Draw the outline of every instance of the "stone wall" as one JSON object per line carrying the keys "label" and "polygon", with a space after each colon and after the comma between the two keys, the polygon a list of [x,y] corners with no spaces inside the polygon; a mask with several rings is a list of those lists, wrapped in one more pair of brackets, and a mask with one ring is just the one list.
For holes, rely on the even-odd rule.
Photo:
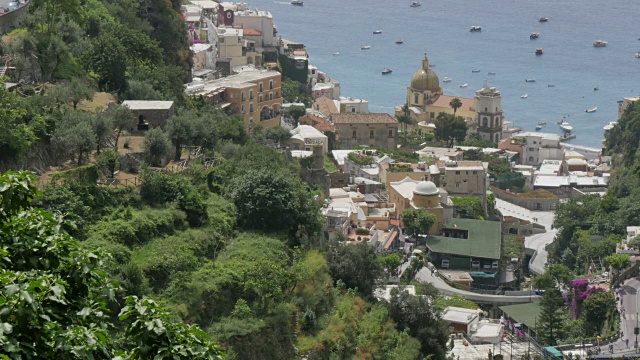
{"label": "stone wall", "polygon": [[0,15],[0,36],[11,31],[16,28],[20,25],[20,21],[27,12],[30,4],[30,0],[26,4],[15,10],[4,14]]}
{"label": "stone wall", "polygon": [[551,198],[529,198],[524,194],[519,194],[505,191],[494,186],[489,187],[493,193],[500,199],[508,202],[525,208],[530,210],[539,211],[547,211],[554,210],[557,202],[561,199],[557,197]]}

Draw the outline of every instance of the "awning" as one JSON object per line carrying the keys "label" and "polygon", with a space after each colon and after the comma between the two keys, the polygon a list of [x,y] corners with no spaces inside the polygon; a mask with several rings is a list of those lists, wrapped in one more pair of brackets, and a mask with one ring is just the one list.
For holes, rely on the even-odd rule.
{"label": "awning", "polygon": [[222,109],[224,109],[230,106],[231,104],[232,103],[224,102],[226,103],[219,104],[219,107]]}

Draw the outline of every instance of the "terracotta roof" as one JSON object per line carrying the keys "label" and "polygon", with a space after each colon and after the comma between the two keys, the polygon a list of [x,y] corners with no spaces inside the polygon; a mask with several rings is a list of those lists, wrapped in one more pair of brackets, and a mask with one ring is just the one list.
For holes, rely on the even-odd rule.
{"label": "terracotta roof", "polygon": [[[436,100],[432,104],[432,106],[450,108],[449,104],[456,96],[439,95]],[[475,111],[474,107],[474,99],[470,98],[457,97],[461,101],[463,105],[457,110],[470,111]]]}
{"label": "terracotta roof", "polygon": [[311,114],[307,114],[299,119],[299,123],[312,126],[317,130],[322,131],[335,131],[335,126],[328,121],[328,120]]}
{"label": "terracotta roof", "polygon": [[321,96],[314,101],[313,105],[313,109],[317,110],[327,117],[333,114],[339,113],[338,109],[332,100],[325,96]]}
{"label": "terracotta roof", "polygon": [[262,32],[256,29],[248,28],[244,28],[244,35],[247,36],[261,36],[262,34]]}
{"label": "terracotta roof", "polygon": [[366,114],[332,114],[330,117],[334,124],[380,124],[384,123],[389,124],[398,124],[398,120],[389,114],[385,113],[368,113]]}

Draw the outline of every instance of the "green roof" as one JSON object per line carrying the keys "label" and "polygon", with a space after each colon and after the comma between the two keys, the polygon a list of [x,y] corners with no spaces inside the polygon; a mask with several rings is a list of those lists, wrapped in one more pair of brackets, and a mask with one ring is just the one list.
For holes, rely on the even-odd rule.
{"label": "green roof", "polygon": [[498,307],[509,317],[512,318],[515,322],[522,323],[531,329],[534,329],[536,324],[536,319],[539,315],[541,310],[540,305],[537,301],[536,303],[530,303],[511,305],[502,306]]}
{"label": "green roof", "polygon": [[446,224],[444,228],[455,229],[468,230],[468,239],[444,237],[440,236],[430,236],[427,240],[427,246],[432,252],[465,256],[477,258],[500,259],[501,255],[501,222],[470,219],[455,218],[450,224]]}

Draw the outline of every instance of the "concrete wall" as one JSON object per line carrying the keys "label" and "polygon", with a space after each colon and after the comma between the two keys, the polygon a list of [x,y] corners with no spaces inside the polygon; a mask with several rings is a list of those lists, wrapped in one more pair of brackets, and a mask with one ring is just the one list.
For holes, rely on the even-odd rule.
{"label": "concrete wall", "polygon": [[11,12],[0,15],[0,35],[7,33],[18,27],[23,16],[27,13],[30,4],[29,0],[25,5]]}

